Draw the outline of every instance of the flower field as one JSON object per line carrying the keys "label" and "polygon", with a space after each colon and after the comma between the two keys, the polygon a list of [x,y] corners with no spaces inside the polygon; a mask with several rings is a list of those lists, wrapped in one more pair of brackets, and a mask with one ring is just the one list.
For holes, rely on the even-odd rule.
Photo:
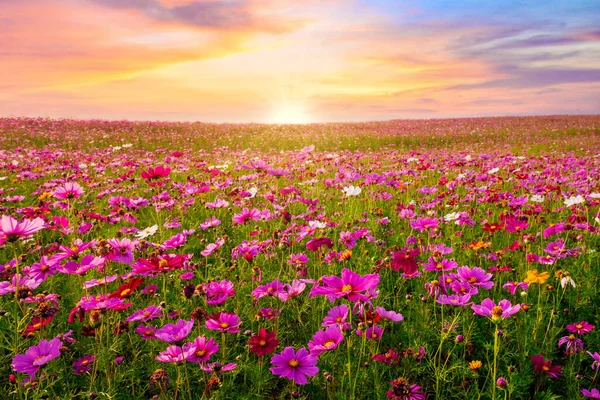
{"label": "flower field", "polygon": [[170,123],[2,118],[0,127],[0,399],[291,399],[557,399],[600,398],[600,237],[600,116],[547,116],[296,125]]}

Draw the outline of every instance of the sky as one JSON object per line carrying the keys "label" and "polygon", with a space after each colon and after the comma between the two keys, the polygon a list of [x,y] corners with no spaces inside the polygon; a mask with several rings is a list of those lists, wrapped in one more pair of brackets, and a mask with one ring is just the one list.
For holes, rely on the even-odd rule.
{"label": "sky", "polygon": [[37,116],[59,118],[234,122],[295,123],[511,115],[600,114],[600,1],[507,1],[301,0],[0,0],[0,116]]}

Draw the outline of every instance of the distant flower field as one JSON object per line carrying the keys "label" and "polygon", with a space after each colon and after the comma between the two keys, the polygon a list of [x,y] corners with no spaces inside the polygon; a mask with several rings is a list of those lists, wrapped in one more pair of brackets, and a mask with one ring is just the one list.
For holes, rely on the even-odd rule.
{"label": "distant flower field", "polygon": [[600,116],[548,116],[300,125],[248,125],[0,118],[0,399],[290,399],[557,399],[600,398],[600,238]]}

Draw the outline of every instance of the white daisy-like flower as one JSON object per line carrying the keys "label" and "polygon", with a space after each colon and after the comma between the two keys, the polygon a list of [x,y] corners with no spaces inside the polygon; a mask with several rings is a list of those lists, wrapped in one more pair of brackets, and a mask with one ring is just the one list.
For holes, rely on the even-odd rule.
{"label": "white daisy-like flower", "polygon": [[459,216],[458,212],[455,212],[447,214],[443,217],[446,222],[454,221],[458,219],[459,217]]}
{"label": "white daisy-like flower", "polygon": [[314,220],[309,222],[309,227],[317,229],[323,229],[327,227],[327,224],[323,222]]}
{"label": "white daisy-like flower", "polygon": [[154,225],[137,232],[135,236],[139,239],[144,239],[150,236],[152,236],[156,233],[158,229],[158,225]]}
{"label": "white daisy-like flower", "polygon": [[593,199],[600,199],[600,193],[594,192],[589,194],[589,197]]}
{"label": "white daisy-like flower", "polygon": [[345,187],[344,186],[343,191],[347,197],[356,196],[358,196],[362,191],[363,190],[359,187],[356,187],[352,185],[349,186]]}
{"label": "white daisy-like flower", "polygon": [[491,175],[492,174],[494,174],[498,172],[499,170],[499,168],[497,167],[495,168],[493,168],[487,171],[487,173]]}
{"label": "white daisy-like flower", "polygon": [[585,199],[582,195],[578,195],[576,196],[572,196],[564,200],[564,204],[569,207],[573,205],[585,203]]}
{"label": "white daisy-like flower", "polygon": [[533,195],[530,197],[530,201],[538,203],[541,203],[545,201],[545,197],[540,195]]}

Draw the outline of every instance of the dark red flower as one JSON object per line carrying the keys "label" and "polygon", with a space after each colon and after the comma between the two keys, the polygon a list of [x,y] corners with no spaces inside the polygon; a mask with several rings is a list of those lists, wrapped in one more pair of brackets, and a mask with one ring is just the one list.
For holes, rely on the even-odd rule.
{"label": "dark red flower", "polygon": [[144,279],[142,278],[133,278],[129,280],[124,284],[120,285],[115,292],[111,293],[109,297],[112,298],[126,298],[132,295],[135,289],[136,289],[143,283]]}
{"label": "dark red flower", "polygon": [[276,333],[267,331],[262,327],[257,334],[255,334],[249,339],[248,344],[250,348],[250,351],[260,356],[272,353],[275,349],[279,343],[279,341],[276,337]]}
{"label": "dark red flower", "polygon": [[141,177],[146,180],[154,180],[165,177],[169,175],[171,171],[171,168],[159,166],[154,168],[149,168],[148,171],[142,171],[141,173]]}
{"label": "dark red flower", "polygon": [[418,268],[417,260],[416,258],[420,253],[420,249],[403,249],[399,251],[394,253],[392,257],[391,266],[396,272],[402,269],[405,274],[411,275],[417,272]]}
{"label": "dark red flower", "polygon": [[540,354],[531,357],[531,361],[534,366],[534,370],[537,372],[543,372],[554,378],[558,378],[564,375],[559,372],[562,370],[562,366],[556,365],[552,365],[552,360],[544,360],[544,357]]}

